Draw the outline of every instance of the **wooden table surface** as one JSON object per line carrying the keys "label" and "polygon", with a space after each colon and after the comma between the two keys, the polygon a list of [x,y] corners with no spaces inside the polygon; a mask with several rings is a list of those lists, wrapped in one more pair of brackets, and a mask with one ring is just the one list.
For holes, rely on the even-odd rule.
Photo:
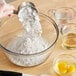
{"label": "wooden table surface", "polygon": [[[62,53],[64,53],[71,54],[75,56],[76,52],[76,49],[71,51],[72,50],[67,50],[61,47],[63,46],[61,46],[62,40],[60,36],[56,44],[52,50],[54,51],[52,53],[46,62],[40,65],[34,67],[28,68],[22,67],[15,65],[9,61],[5,54],[3,52],[2,48],[0,48],[0,70],[7,70],[19,72],[31,74],[38,76],[41,74],[45,74],[43,73],[47,74],[51,74],[53,76],[57,76],[53,70],[52,67],[52,63],[54,58],[56,58],[56,56]],[[44,13],[47,14],[47,11],[50,9],[62,7],[66,6],[65,7],[67,6],[75,8],[76,6],[76,0],[17,0],[14,2],[11,3],[14,4],[17,9],[17,6],[23,1],[30,1],[34,3],[35,3],[36,6],[39,11]]]}

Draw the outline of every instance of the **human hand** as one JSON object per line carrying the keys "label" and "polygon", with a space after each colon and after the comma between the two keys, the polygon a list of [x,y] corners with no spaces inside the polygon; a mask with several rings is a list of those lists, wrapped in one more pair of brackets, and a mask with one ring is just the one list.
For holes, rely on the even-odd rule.
{"label": "human hand", "polygon": [[13,5],[5,3],[0,3],[0,18],[7,16],[12,16],[13,14],[14,9],[15,9]]}

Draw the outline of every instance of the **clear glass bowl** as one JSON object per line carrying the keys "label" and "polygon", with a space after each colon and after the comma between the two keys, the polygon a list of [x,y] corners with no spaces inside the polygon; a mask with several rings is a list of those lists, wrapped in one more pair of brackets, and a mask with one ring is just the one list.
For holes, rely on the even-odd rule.
{"label": "clear glass bowl", "polygon": [[75,56],[74,56],[70,54],[61,54],[55,58],[53,62],[53,68],[56,73],[61,76],[73,76],[74,73],[75,75],[76,71],[76,61]]}
{"label": "clear glass bowl", "polygon": [[70,21],[75,19],[76,17],[76,10],[74,8],[70,7],[59,7],[61,8],[51,9],[48,11],[49,16],[53,15],[53,17],[58,25],[59,29],[61,30],[61,29],[65,23],[69,23]]}
{"label": "clear glass bowl", "polygon": [[68,49],[76,49],[76,23],[67,23],[61,28],[62,40],[63,38],[62,45],[62,46]]}
{"label": "clear glass bowl", "polygon": [[71,7],[61,7],[56,9],[51,9],[47,12],[50,14],[53,13],[55,19],[58,20],[64,19],[69,20],[71,20],[75,18],[76,16],[76,10]]}
{"label": "clear glass bowl", "polygon": [[50,43],[50,45],[48,46],[49,47],[40,52],[32,54],[24,54],[12,52],[12,50],[7,49],[7,45],[17,36],[21,33],[22,33],[24,29],[23,28],[21,24],[18,19],[17,15],[12,16],[14,17],[7,18],[9,17],[5,18],[6,19],[4,23],[0,26],[0,44],[1,48],[3,48],[5,53],[9,59],[9,60],[15,64],[20,66],[29,67],[37,65],[43,63],[50,55],[53,50],[51,50],[52,48],[55,44],[57,40],[59,35],[59,31],[57,25],[54,21],[54,20],[51,19],[51,18],[44,14],[40,13],[39,12],[40,21],[42,29],[42,37],[45,38],[46,41]]}

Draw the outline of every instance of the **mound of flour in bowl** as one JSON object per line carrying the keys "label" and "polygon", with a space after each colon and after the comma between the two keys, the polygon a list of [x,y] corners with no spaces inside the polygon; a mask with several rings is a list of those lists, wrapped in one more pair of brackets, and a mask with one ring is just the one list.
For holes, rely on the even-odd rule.
{"label": "mound of flour in bowl", "polygon": [[[16,52],[14,53],[27,54],[31,54],[38,53],[46,49],[47,47],[48,49],[49,44],[43,37],[42,39],[41,33],[42,35],[42,30],[39,17],[38,14],[38,13],[34,5],[35,4],[33,4],[29,2],[25,3],[24,1],[20,7],[19,14],[18,12],[19,21],[21,22],[24,29],[24,30],[21,34],[16,37],[8,44],[7,48],[11,51]],[[26,65],[27,64],[28,66],[27,62],[28,64],[29,62],[29,66],[31,61],[31,65],[37,62],[36,60],[38,59],[38,60],[43,56],[38,57],[40,56],[35,56],[35,58],[31,59],[31,56],[30,58],[22,59],[26,62],[24,62],[19,58],[14,58],[13,60],[15,61],[15,59],[17,60],[21,60],[19,63],[23,65]],[[44,59],[44,55],[43,58],[40,59]],[[19,62],[17,61],[16,61],[17,63]],[[38,61],[37,65],[39,63]],[[12,56],[11,58],[13,58]]]}

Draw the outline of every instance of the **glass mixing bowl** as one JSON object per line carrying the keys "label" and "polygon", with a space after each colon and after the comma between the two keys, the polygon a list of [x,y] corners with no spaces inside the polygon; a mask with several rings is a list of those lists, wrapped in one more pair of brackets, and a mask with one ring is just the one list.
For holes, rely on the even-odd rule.
{"label": "glass mixing bowl", "polygon": [[17,15],[13,15],[15,16],[9,18],[7,17],[3,20],[5,20],[4,22],[0,27],[0,47],[4,49],[4,52],[9,59],[9,60],[15,64],[20,66],[29,67],[37,65],[43,63],[50,55],[53,50],[52,49],[52,48],[55,44],[57,40],[59,35],[59,31],[57,25],[54,21],[54,20],[51,19],[51,18],[44,14],[40,13],[39,12],[40,21],[42,29],[42,33],[41,36],[48,42],[49,42],[50,45],[45,49],[40,52],[31,54],[26,54],[16,53],[11,50],[7,49],[7,45],[16,37],[20,35],[23,31],[24,29],[19,20]]}

